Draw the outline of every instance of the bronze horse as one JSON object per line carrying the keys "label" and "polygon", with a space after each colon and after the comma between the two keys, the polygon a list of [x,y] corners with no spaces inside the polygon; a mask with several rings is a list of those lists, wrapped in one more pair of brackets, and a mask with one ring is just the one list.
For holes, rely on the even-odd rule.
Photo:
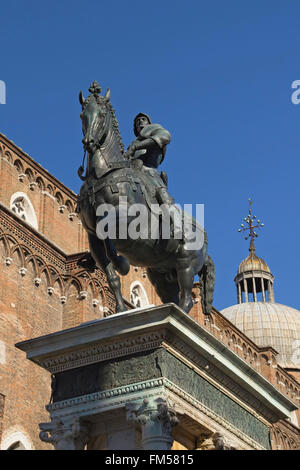
{"label": "bronze horse", "polygon": [[111,103],[109,89],[104,97],[100,95],[101,89],[95,81],[89,90],[91,94],[85,99],[80,91],[79,97],[82,108],[81,116],[84,148],[88,153],[86,175],[82,178],[83,168],[78,175],[84,180],[78,199],[78,212],[83,225],[88,234],[89,244],[91,255],[98,267],[104,269],[110,286],[115,296],[117,313],[127,309],[120,291],[120,279],[116,271],[125,276],[129,270],[129,264],[146,267],[148,276],[163,303],[174,302],[188,314],[193,305],[192,292],[195,274],[199,275],[203,311],[209,314],[212,304],[215,278],[214,265],[207,252],[207,238],[205,233],[203,245],[197,249],[188,249],[184,237],[180,240],[174,239],[174,248],[166,250],[166,239],[152,239],[150,235],[146,239],[142,238],[132,239],[128,237],[124,239],[116,234],[115,238],[101,239],[97,236],[97,224],[99,220],[97,209],[101,204],[110,204],[115,208],[118,216],[120,196],[127,196],[128,208],[134,204],[143,204],[147,209],[147,216],[150,220],[149,201],[156,202],[155,195],[151,189],[151,179],[143,170],[142,166],[129,160],[123,146],[116,117]]}

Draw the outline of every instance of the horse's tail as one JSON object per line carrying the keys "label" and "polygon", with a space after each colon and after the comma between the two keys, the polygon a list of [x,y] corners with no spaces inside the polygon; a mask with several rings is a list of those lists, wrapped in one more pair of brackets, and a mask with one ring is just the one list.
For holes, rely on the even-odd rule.
{"label": "horse's tail", "polygon": [[200,292],[201,296],[203,313],[208,315],[211,311],[212,307],[214,288],[215,282],[215,266],[213,261],[208,254],[206,261],[202,268],[198,274],[199,276]]}

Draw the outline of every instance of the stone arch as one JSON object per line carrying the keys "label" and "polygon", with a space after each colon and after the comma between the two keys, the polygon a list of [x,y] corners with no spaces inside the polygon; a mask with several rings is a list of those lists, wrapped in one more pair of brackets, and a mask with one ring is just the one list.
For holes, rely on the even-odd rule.
{"label": "stone arch", "polygon": [[253,363],[255,367],[259,367],[259,365],[260,365],[258,360],[258,356],[256,352],[254,352],[253,357]]}
{"label": "stone arch", "polygon": [[53,196],[54,192],[54,190],[52,186],[53,185],[48,184],[46,190],[47,188],[47,192],[51,195]]}
{"label": "stone arch", "polygon": [[77,292],[77,294],[78,296],[83,289],[81,284],[79,280],[75,277],[71,276],[67,281],[65,288],[65,292],[67,296],[71,288],[75,287]]}
{"label": "stone arch", "polygon": [[27,274],[31,274],[33,279],[37,277],[37,273],[38,271],[36,263],[36,261],[33,255],[29,256],[31,257],[26,258],[26,268],[28,272]]}
{"label": "stone arch", "polygon": [[36,264],[37,272],[37,277],[39,277],[41,276],[41,272],[43,268],[45,265],[44,260],[38,256],[36,255],[34,255],[35,260]]}
{"label": "stone arch", "polygon": [[20,267],[24,267],[25,262],[22,250],[21,249],[17,244],[12,250],[11,252],[12,254],[12,258],[17,266]]}
{"label": "stone arch", "polygon": [[97,298],[98,296],[98,294],[96,284],[94,279],[90,279],[87,283],[87,291],[90,291],[92,298]]}
{"label": "stone arch", "polygon": [[0,251],[2,252],[3,256],[9,257],[10,255],[10,249],[9,242],[6,235],[5,234],[1,234],[0,237],[0,247],[1,245]]}
{"label": "stone arch", "polygon": [[40,270],[40,274],[41,282],[43,283],[44,280],[45,286],[46,288],[50,286],[51,284],[51,277],[47,266],[45,264]]}
{"label": "stone arch", "polygon": [[68,198],[65,203],[65,205],[67,209],[67,210],[69,213],[73,213],[74,211],[73,204]]}
{"label": "stone arch", "polygon": [[4,157],[7,161],[12,162],[13,159],[12,158],[11,152],[7,150],[5,151],[4,152]]}
{"label": "stone arch", "polygon": [[1,450],[34,450],[33,444],[27,434],[23,429],[18,427],[16,428],[14,427],[4,433],[1,443]]}
{"label": "stone arch", "polygon": [[63,205],[63,197],[62,195],[58,190],[55,195],[55,198],[57,202],[59,205]]}
{"label": "stone arch", "polygon": [[288,394],[289,394],[289,384],[286,378],[284,382],[285,393]]}
{"label": "stone arch", "polygon": [[149,305],[149,302],[147,294],[143,286],[140,281],[135,281],[131,283],[130,288],[130,302],[137,308],[141,308],[146,306]]}
{"label": "stone arch", "polygon": [[26,193],[20,192],[16,192],[11,196],[10,203],[10,209],[19,217],[26,222],[32,226],[37,230],[38,228],[38,223],[35,211],[33,206],[29,198]]}
{"label": "stone arch", "polygon": [[25,172],[25,176],[26,175],[29,182],[29,183],[34,182],[34,175],[33,171],[29,168],[26,168]]}
{"label": "stone arch", "polygon": [[253,359],[253,354],[251,349],[249,346],[247,353],[248,359],[251,363]]}
{"label": "stone arch", "polygon": [[24,167],[22,161],[20,159],[16,159],[14,162],[14,165],[18,173],[19,174],[23,174],[24,172]]}
{"label": "stone arch", "polygon": [[53,281],[53,287],[55,292],[57,292],[60,297],[65,295],[64,283],[60,276],[58,275]]}
{"label": "stone arch", "polygon": [[44,180],[40,177],[38,177],[37,176],[36,181],[40,190],[43,191],[45,190],[45,184]]}
{"label": "stone arch", "polygon": [[68,281],[65,290],[66,302],[64,306],[62,320],[62,327],[63,329],[67,328],[71,328],[77,326],[84,321],[83,318],[83,313],[82,302],[78,301],[78,297],[81,291],[80,282],[76,278],[72,277]]}
{"label": "stone arch", "polygon": [[108,306],[107,295],[106,297],[106,292],[103,286],[100,286],[100,288],[98,290],[99,304],[99,308],[102,312],[104,308]]}

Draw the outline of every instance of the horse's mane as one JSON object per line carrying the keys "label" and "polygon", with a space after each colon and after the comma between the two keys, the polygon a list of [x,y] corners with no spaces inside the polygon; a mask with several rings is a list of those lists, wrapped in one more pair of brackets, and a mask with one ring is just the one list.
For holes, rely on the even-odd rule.
{"label": "horse's mane", "polygon": [[120,145],[122,154],[126,153],[125,152],[124,146],[122,142],[122,138],[120,133],[118,120],[117,120],[114,108],[113,107],[110,100],[104,100],[106,101],[106,105],[109,110],[111,114],[112,121],[112,125],[115,131],[119,144]]}
{"label": "horse's mane", "polygon": [[125,151],[125,149],[122,140],[119,128],[119,124],[117,119],[116,116],[115,111],[111,103],[110,99],[106,99],[106,98],[97,94],[90,94],[85,100],[83,104],[83,109],[90,101],[95,100],[97,104],[101,107],[105,107],[109,111],[111,115],[111,119],[113,130],[114,130],[123,155],[124,155]]}

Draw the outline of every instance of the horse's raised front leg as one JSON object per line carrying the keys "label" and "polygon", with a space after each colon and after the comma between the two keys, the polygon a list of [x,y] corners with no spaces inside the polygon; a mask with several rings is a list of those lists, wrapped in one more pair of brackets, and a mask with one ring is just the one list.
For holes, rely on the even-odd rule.
{"label": "horse's raised front leg", "polygon": [[104,269],[107,277],[108,283],[115,297],[116,301],[116,312],[121,312],[127,310],[124,300],[121,293],[121,285],[119,276],[116,273],[114,269],[112,264],[106,255],[106,250],[103,242],[96,236],[89,233],[88,235],[90,251],[93,258],[95,262],[98,267]]}

